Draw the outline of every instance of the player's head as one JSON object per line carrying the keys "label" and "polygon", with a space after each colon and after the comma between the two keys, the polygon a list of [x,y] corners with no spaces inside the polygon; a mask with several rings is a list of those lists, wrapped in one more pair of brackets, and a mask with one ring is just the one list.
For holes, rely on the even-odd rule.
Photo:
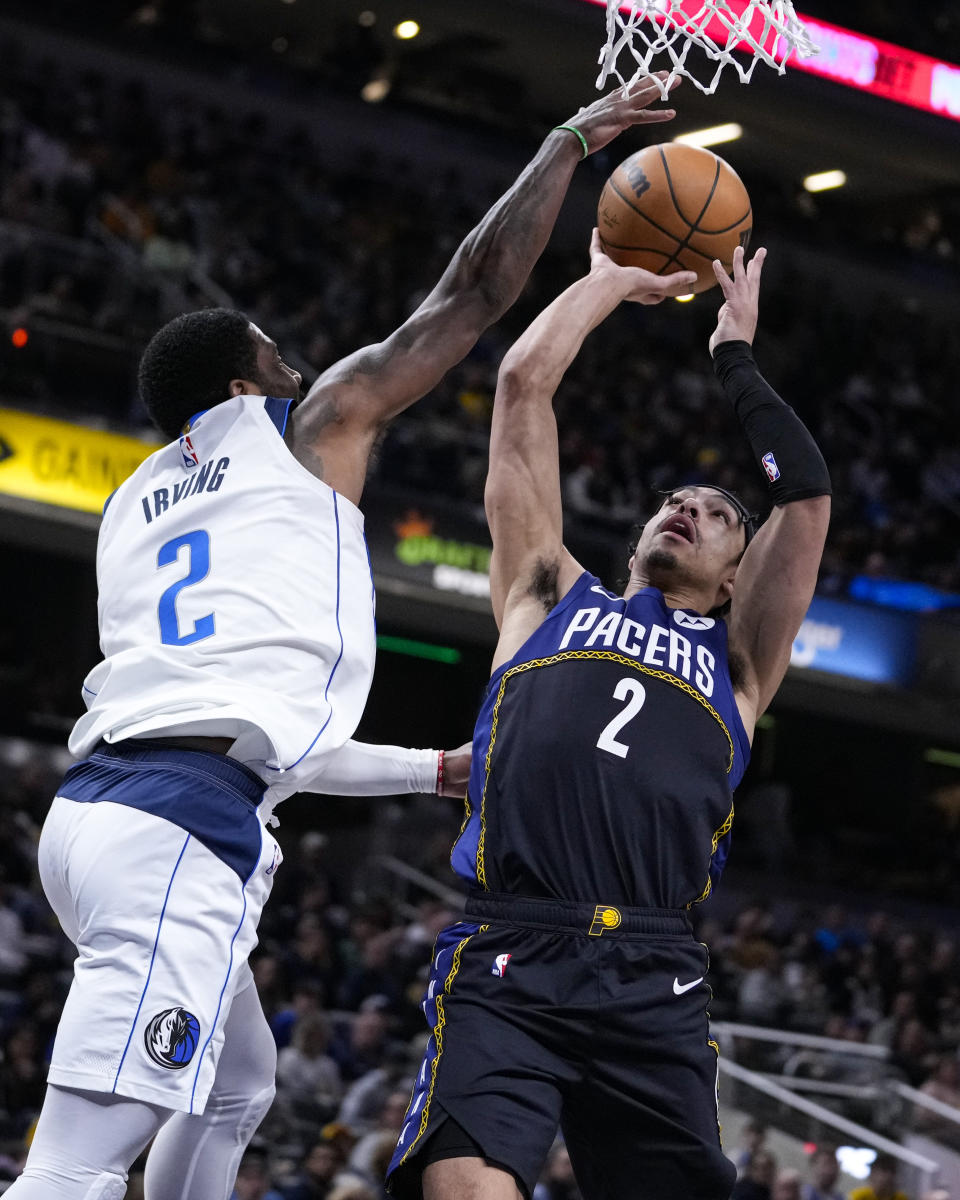
{"label": "player's head", "polygon": [[259,394],[299,400],[301,377],[281,360],[275,343],[264,335],[241,311],[218,308],[183,314],[160,329],[147,345],[139,365],[140,394],[155,424],[170,440],[177,437],[190,417],[239,394]]}
{"label": "player's head", "polygon": [[729,608],[737,566],[756,529],[756,520],[738,497],[720,487],[687,485],[666,492],[661,507],[644,526],[630,562],[631,578],[664,591],[679,589],[692,590],[706,595],[708,613],[720,616]]}

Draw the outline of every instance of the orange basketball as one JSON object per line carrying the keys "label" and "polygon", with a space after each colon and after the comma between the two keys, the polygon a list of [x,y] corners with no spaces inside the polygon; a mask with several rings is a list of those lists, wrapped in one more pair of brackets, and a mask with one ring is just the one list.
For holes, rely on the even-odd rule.
{"label": "orange basketball", "polygon": [[696,271],[698,278],[691,290],[699,293],[717,284],[711,263],[718,258],[731,271],[734,249],[740,244],[746,251],[752,231],[752,209],[747,191],[735,171],[727,163],[709,150],[675,142],[647,147],[622,162],[606,181],[598,204],[598,228],[605,252],[620,265],[641,267],[660,275],[682,270]]}

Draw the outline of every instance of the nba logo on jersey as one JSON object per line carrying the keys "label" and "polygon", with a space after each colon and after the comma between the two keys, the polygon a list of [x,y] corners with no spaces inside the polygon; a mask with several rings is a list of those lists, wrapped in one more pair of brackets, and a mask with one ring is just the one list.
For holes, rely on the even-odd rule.
{"label": "nba logo on jersey", "polygon": [[512,956],[509,952],[497,955],[491,970],[492,974],[499,977],[504,977],[508,963]]}
{"label": "nba logo on jersey", "polygon": [[198,456],[193,446],[191,438],[188,434],[182,434],[179,440],[179,444],[183,465],[185,469],[190,469],[197,466],[199,462]]}
{"label": "nba logo on jersey", "polygon": [[780,478],[780,472],[773,453],[769,452],[762,457],[761,462],[770,482],[774,482]]}

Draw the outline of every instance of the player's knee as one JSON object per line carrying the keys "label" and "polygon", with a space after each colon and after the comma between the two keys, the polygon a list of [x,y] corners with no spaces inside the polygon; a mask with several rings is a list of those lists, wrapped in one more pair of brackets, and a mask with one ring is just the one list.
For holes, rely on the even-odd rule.
{"label": "player's knee", "polygon": [[276,1094],[276,1089],[272,1082],[270,1086],[263,1089],[251,1098],[244,1113],[238,1129],[238,1140],[245,1144],[252,1136],[269,1111]]}
{"label": "player's knee", "polygon": [[96,1177],[84,1195],[82,1200],[123,1200],[126,1193],[127,1182],[125,1177],[105,1171]]}

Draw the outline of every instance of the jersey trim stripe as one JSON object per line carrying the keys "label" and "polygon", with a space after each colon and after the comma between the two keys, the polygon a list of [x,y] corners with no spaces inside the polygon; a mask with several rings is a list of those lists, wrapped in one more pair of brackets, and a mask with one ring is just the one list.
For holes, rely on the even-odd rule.
{"label": "jersey trim stripe", "polygon": [[[210,1031],[201,1051],[197,1058],[197,1067],[191,1091],[189,1113],[193,1113],[194,1100],[197,1084],[205,1053],[212,1037],[217,1028],[223,998],[233,969],[233,952],[235,943],[245,920],[247,905],[246,887],[256,868],[256,864],[243,884],[241,891],[243,902],[241,916],[230,943],[227,973],[219,996],[217,1010]],[[261,855],[262,853],[262,830],[261,832]]]}
{"label": "jersey trim stripe", "polygon": [[443,995],[450,995],[454,981],[460,969],[462,952],[467,943],[475,936],[488,930],[489,925],[482,925],[470,934],[460,940],[454,951],[450,970],[445,981],[442,995],[436,997],[435,1003],[437,1015],[437,1020],[433,1032],[436,1050],[431,1063],[431,1081],[421,1115],[420,1127],[415,1137],[397,1165],[402,1165],[411,1155],[427,1128],[431,1103],[436,1083],[438,1069],[443,1050],[443,1031],[446,1019],[444,1014]]}
{"label": "jersey trim stripe", "polygon": [[[340,618],[341,578],[341,541],[338,505],[338,492],[331,490],[333,501],[336,533],[337,551],[335,617],[340,644],[339,654],[333,666],[324,691],[324,700],[328,701],[329,690],[344,653],[344,641]],[[328,726],[333,716],[333,709],[330,705],[327,719],[307,748],[294,762],[285,767],[278,765],[265,764],[265,769],[279,771],[292,770],[309,754]]]}
{"label": "jersey trim stripe", "polygon": [[289,414],[293,401],[289,398],[265,397],[265,410],[268,416],[273,423],[281,437],[284,436]]}
{"label": "jersey trim stripe", "polygon": [[[730,832],[734,819],[734,803],[731,801],[731,808],[724,822],[712,835],[712,845],[709,865],[712,866],[713,859],[716,854],[720,840]],[[707,899],[712,890],[713,880],[708,868],[708,878],[704,889],[700,896],[688,903],[687,908],[700,903]]]}
{"label": "jersey trim stripe", "polygon": [[138,1005],[115,1077],[112,1092],[116,1093],[118,1081],[150,982],[159,942],[160,935],[168,901],[175,877],[192,836],[187,834],[169,881],[159,919],[147,975]]}
{"label": "jersey trim stripe", "polygon": [[[726,771],[729,776],[734,764],[735,746],[728,728],[719,713],[700,692],[677,676],[645,666],[632,659],[610,651],[588,650],[563,651],[545,658],[528,660],[508,668],[501,676],[497,696],[492,713],[490,737],[485,762],[484,782],[480,802],[479,820],[480,828],[476,856],[476,877],[481,887],[487,891],[484,858],[486,823],[486,800],[491,771],[491,761],[498,728],[499,712],[508,679],[532,669],[545,667],[564,661],[591,659],[612,661],[638,672],[664,681],[691,696],[715,719],[726,737],[729,749],[729,757]],[[716,851],[719,840],[731,827],[733,818],[733,807],[722,827],[714,833],[711,860]],[[461,833],[465,830],[471,814],[468,810]],[[712,883],[708,880],[708,887],[701,899],[707,898]]]}

